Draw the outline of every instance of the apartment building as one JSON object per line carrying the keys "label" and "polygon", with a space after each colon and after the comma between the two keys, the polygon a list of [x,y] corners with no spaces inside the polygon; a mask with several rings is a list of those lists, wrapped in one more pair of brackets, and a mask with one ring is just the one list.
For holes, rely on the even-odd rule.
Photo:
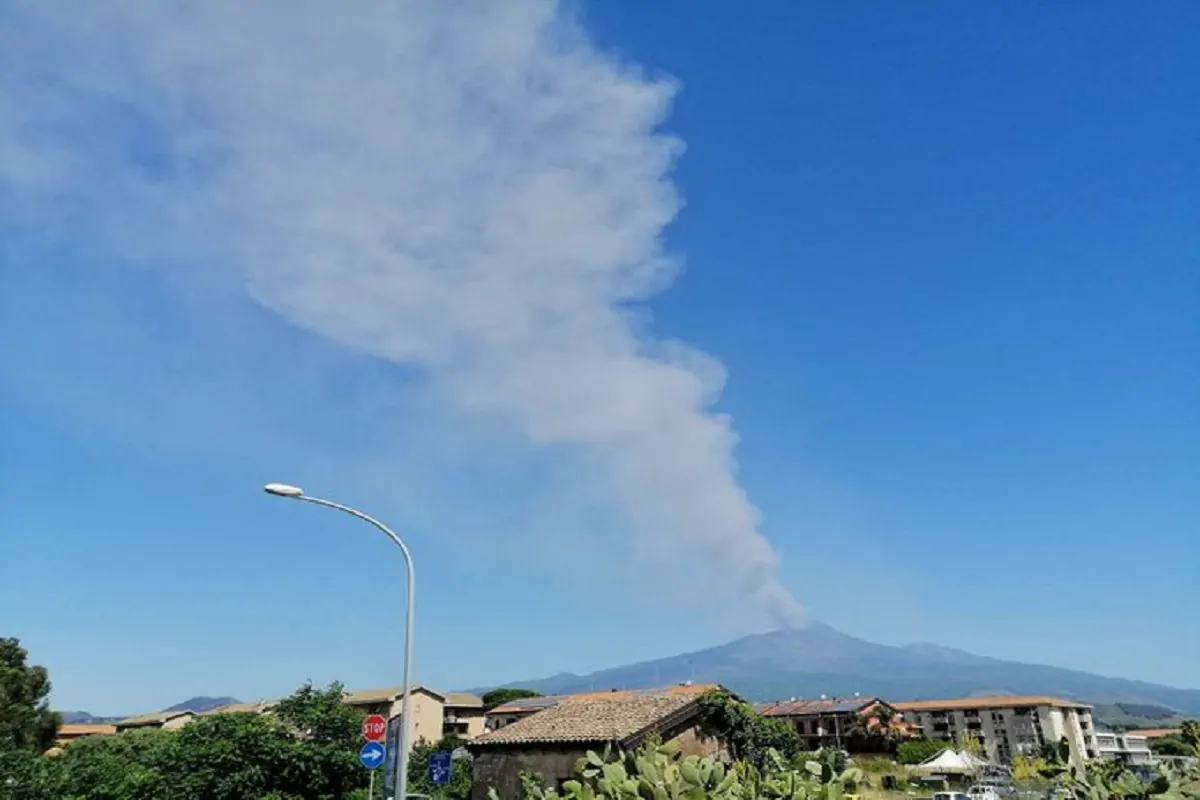
{"label": "apartment building", "polygon": [[[465,693],[440,693],[423,686],[412,688],[410,702],[411,707],[408,734],[410,746],[423,740],[431,743],[439,741],[443,736],[452,734],[464,739],[472,739],[484,733],[484,712],[481,698]],[[401,687],[388,687],[379,689],[350,692],[345,695],[344,702],[367,713],[378,714],[391,718],[401,714],[403,697]]]}
{"label": "apartment building", "polygon": [[[411,693],[411,707],[408,733],[410,746],[422,741],[435,742],[446,736],[453,735],[469,741],[485,733],[485,715],[482,699],[474,694],[458,692],[441,693],[424,686],[415,686]],[[367,714],[380,714],[390,719],[401,714],[403,703],[402,686],[380,688],[347,692],[342,699],[344,703]],[[273,713],[279,700],[263,700],[251,703],[236,703],[204,712],[198,716],[227,713],[247,713],[266,714]],[[120,725],[128,725],[130,721],[123,721]]]}
{"label": "apartment building", "polygon": [[472,740],[484,734],[486,716],[484,711],[482,698],[474,694],[458,692],[446,692],[443,707],[443,736],[453,736],[466,740]]}
{"label": "apartment building", "polygon": [[1007,765],[1015,756],[1035,756],[1043,744],[1060,742],[1064,737],[1069,745],[1071,762],[1078,765],[1099,755],[1090,706],[1077,702],[1047,697],[1013,696],[995,696],[891,703],[907,722],[919,727],[925,737],[954,743],[968,737],[978,739],[991,762]]}

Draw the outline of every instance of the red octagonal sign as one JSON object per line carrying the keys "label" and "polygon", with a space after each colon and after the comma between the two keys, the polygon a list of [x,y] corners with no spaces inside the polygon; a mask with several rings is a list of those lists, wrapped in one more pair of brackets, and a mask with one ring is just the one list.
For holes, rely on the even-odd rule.
{"label": "red octagonal sign", "polygon": [[384,716],[377,714],[366,716],[362,724],[362,734],[364,739],[368,741],[377,742],[384,740],[387,730],[387,721]]}

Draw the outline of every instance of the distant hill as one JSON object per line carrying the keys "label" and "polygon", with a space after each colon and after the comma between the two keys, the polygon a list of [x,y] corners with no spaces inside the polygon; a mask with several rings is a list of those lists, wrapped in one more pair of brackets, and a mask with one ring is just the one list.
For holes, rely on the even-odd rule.
{"label": "distant hill", "polygon": [[[189,710],[197,713],[240,702],[236,699],[231,697],[211,697],[197,696],[166,708],[161,711],[182,711]],[[113,723],[130,715],[110,717],[102,717],[94,716],[85,711],[61,711],[61,715],[64,723],[71,724],[90,724]]]}
{"label": "distant hill", "polygon": [[1134,703],[1102,703],[1095,705],[1093,715],[1097,723],[1108,728],[1130,730],[1153,728],[1179,728],[1188,717],[1172,709],[1150,704]]}
{"label": "distant hill", "polygon": [[164,709],[163,712],[182,711],[192,711],[198,713],[241,702],[232,697],[211,697],[197,696]]}
{"label": "distant hill", "polygon": [[1175,688],[1139,681],[1104,677],[1080,671],[1001,660],[933,644],[885,646],[850,636],[815,622],[807,627],[748,636],[714,648],[599,671],[588,675],[560,674],[552,677],[504,684],[550,693],[576,692],[620,688],[644,688],[689,680],[720,683],[752,700],[860,694],[878,696],[895,701],[995,694],[1025,694],[1050,695],[1092,703],[1125,703],[1161,707],[1169,712],[1200,716],[1200,690]]}

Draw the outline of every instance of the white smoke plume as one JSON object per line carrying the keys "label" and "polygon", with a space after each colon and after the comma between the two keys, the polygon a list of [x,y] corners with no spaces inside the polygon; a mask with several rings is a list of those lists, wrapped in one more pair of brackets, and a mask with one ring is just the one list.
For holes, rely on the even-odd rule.
{"label": "white smoke plume", "polygon": [[690,348],[650,338],[629,313],[673,280],[678,264],[661,249],[661,234],[681,205],[668,177],[681,143],[658,131],[676,88],[669,80],[652,79],[594,49],[575,20],[552,2],[405,0],[347,5],[324,2],[30,2],[0,4],[0,206],[8,219],[39,225],[59,212],[83,216],[94,234],[121,257],[154,267],[203,272],[206,280],[235,282],[262,305],[296,324],[373,356],[418,368],[465,412],[495,418],[536,444],[578,448],[612,482],[606,489],[629,520],[633,546],[653,552],[688,549],[717,565],[733,593],[752,599],[778,623],[797,623],[801,610],[777,576],[777,560],[735,475],[731,420],[710,410],[725,378],[719,364]]}

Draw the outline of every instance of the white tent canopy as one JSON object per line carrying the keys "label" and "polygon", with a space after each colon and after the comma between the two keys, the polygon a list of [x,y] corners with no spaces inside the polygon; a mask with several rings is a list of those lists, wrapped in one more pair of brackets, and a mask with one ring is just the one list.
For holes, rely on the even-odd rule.
{"label": "white tent canopy", "polygon": [[974,773],[987,766],[988,762],[964,751],[947,748],[935,756],[918,765],[916,769],[933,774],[963,774]]}

